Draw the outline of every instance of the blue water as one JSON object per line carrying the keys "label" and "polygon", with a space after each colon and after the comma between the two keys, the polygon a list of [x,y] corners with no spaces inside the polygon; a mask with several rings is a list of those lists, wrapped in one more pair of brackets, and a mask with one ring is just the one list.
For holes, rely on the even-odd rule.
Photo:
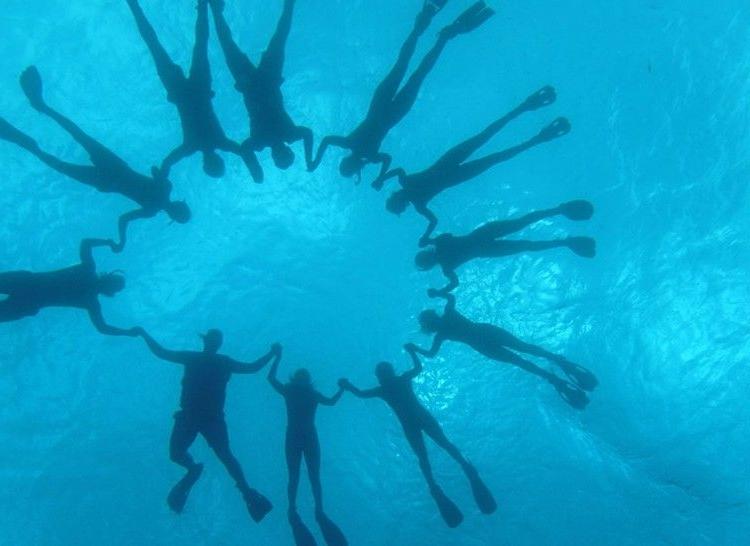
{"label": "blue water", "polygon": [[[501,505],[492,517],[477,512],[460,469],[439,450],[430,450],[438,479],[467,516],[462,526],[451,531],[441,521],[398,424],[384,404],[345,397],[337,407],[318,411],[327,509],[354,545],[738,545],[750,543],[750,417],[749,240],[750,120],[750,8],[744,0],[621,0],[612,3],[534,0],[493,2],[499,14],[482,29],[449,45],[414,108],[383,145],[408,172],[418,170],[546,83],[556,86],[560,100],[550,108],[525,116],[487,146],[489,152],[527,138],[556,116],[566,115],[575,127],[570,135],[526,154],[435,200],[442,229],[463,233],[483,222],[584,197],[597,206],[592,222],[574,224],[559,218],[529,228],[528,237],[542,239],[577,234],[596,236],[599,255],[589,262],[562,250],[471,264],[463,269],[457,307],[473,320],[492,322],[592,369],[601,382],[585,412],[573,411],[548,385],[509,366],[492,363],[459,345],[448,343],[416,382],[419,396],[482,474]],[[197,333],[217,326],[225,332],[225,353],[244,359],[256,358],[276,339],[286,346],[281,376],[306,365],[322,392],[332,392],[340,375],[371,386],[375,362],[390,358],[403,371],[409,364],[400,347],[407,340],[428,344],[415,319],[419,312],[434,305],[424,290],[443,281],[438,273],[418,273],[411,263],[423,221],[410,211],[399,218],[384,211],[382,195],[338,177],[336,152],[312,176],[299,161],[287,172],[276,171],[265,153],[266,184],[250,185],[244,166],[232,158],[224,180],[207,179],[196,156],[174,167],[175,194],[189,202],[195,217],[189,225],[170,225],[163,215],[133,226],[125,253],[97,252],[99,270],[124,269],[129,284],[116,299],[103,299],[106,318],[116,325],[140,324],[171,349],[200,349]],[[200,439],[192,451],[207,467],[182,516],[172,515],[163,500],[182,470],[168,460],[167,442],[179,393],[180,368],[155,359],[139,340],[98,336],[83,312],[55,309],[0,328],[0,545],[293,544],[285,516],[284,406],[261,374],[232,380],[226,410],[233,446],[252,483],[272,498],[277,508],[260,526],[251,522],[230,479]],[[4,0],[1,17],[0,115],[36,137],[47,151],[73,161],[85,161],[84,152],[53,124],[29,108],[17,85],[18,74],[30,63],[40,67],[50,102],[145,173],[180,140],[179,125],[123,1]],[[284,90],[291,117],[322,135],[349,131],[365,113],[372,91],[390,66],[421,2],[417,1],[310,0],[299,2],[288,47]],[[117,216],[133,207],[122,197],[101,194],[61,177],[18,148],[0,142],[3,190],[0,194],[0,269],[50,270],[74,264],[82,237],[115,237]],[[142,5],[174,59],[187,66],[193,41],[194,1],[143,0]],[[241,46],[257,60],[276,22],[282,2],[227,0],[227,17]],[[230,137],[243,138],[248,128],[244,109],[213,38],[211,46],[217,110]],[[301,516],[312,521],[310,491],[302,475]],[[452,0],[438,22],[448,21],[469,3]],[[433,41],[429,30],[419,52]]]}

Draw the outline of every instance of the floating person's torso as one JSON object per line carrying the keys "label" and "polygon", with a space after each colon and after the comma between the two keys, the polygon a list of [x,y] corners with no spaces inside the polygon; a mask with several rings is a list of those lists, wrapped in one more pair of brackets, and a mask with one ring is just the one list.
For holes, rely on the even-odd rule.
{"label": "floating person's torso", "polygon": [[165,180],[157,180],[140,174],[133,170],[123,161],[98,166],[97,179],[102,182],[96,187],[103,193],[118,193],[134,201],[146,210],[155,211],[161,209],[169,200],[173,184]]}
{"label": "floating person's torso", "polygon": [[435,251],[438,262],[442,267],[448,270],[454,270],[474,258],[482,256],[482,240],[476,237],[468,236],[455,236],[451,234],[442,234],[435,239]]}
{"label": "floating person's torso", "polygon": [[186,413],[198,417],[214,417],[223,415],[226,396],[226,388],[231,375],[230,366],[222,355],[212,355],[196,352],[190,362],[186,364],[182,381],[182,390],[180,406]]}
{"label": "floating person's torso", "polygon": [[212,148],[217,143],[222,143],[226,137],[213,108],[212,102],[214,92],[202,82],[196,82],[186,78],[180,85],[169,91],[168,100],[176,105],[182,125],[184,143],[199,148]]}
{"label": "floating person's torso", "polygon": [[318,405],[317,393],[313,388],[306,386],[297,386],[289,383],[285,388],[284,396],[286,405],[288,424],[288,431],[291,433],[301,433],[314,432],[314,424],[316,412]]}
{"label": "floating person's torso", "polygon": [[290,142],[294,137],[295,125],[285,109],[281,87],[283,79],[275,78],[259,73],[246,84],[242,85],[239,89],[242,94],[250,119],[252,140],[256,149],[270,147],[279,141]]}
{"label": "floating person's torso", "polygon": [[453,167],[439,163],[436,164],[422,171],[407,175],[402,182],[402,187],[406,191],[410,201],[416,205],[420,204],[425,205],[445,189],[456,185],[461,182]]}
{"label": "floating person's torso", "polygon": [[385,385],[381,385],[382,397],[389,406],[394,412],[402,423],[406,423],[420,419],[428,413],[419,401],[413,389],[411,379],[404,377],[397,377],[390,381]]}
{"label": "floating person's torso", "polygon": [[474,322],[455,311],[445,311],[442,326],[439,333],[447,339],[467,344],[479,352],[491,358],[502,358],[507,351],[505,347],[512,339],[511,335],[503,329],[495,325],[481,322]]}
{"label": "floating person's torso", "polygon": [[96,300],[98,294],[97,290],[98,278],[94,270],[81,264],[67,268],[46,272],[28,274],[28,281],[23,288],[13,294],[13,298],[22,302],[30,308],[53,307],[65,307],[88,308],[92,301]]}

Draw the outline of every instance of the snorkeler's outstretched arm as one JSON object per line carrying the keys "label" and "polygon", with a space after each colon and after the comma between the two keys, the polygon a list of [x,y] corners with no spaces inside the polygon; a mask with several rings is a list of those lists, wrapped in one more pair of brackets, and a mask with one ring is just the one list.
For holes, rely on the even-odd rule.
{"label": "snorkeler's outstretched arm", "polygon": [[[375,181],[382,179],[386,174],[389,170],[392,162],[392,156],[388,154],[383,152],[379,152],[374,159],[374,163],[381,163],[381,168],[378,176]],[[375,182],[373,182],[373,188],[374,186]]]}
{"label": "snorkeler's outstretched arm", "polygon": [[362,390],[354,386],[348,379],[343,378],[339,380],[339,387],[344,390],[348,391],[360,398],[372,398],[381,397],[382,395],[381,389],[377,387],[370,389]]}
{"label": "snorkeler's outstretched arm", "polygon": [[190,155],[194,151],[184,144],[181,144],[169,153],[162,163],[159,169],[163,177],[168,176],[172,166]]}
{"label": "snorkeler's outstretched arm", "polygon": [[180,364],[186,364],[189,362],[191,353],[184,351],[174,351],[166,349],[162,346],[146,331],[142,327],[138,326],[134,330],[136,334],[144,339],[148,347],[155,356],[163,360]]}
{"label": "snorkeler's outstretched arm", "polygon": [[407,343],[403,348],[408,352],[412,359],[413,364],[413,368],[403,374],[403,378],[404,377],[411,380],[417,377],[423,370],[423,366],[421,360],[417,354],[418,350],[417,346],[411,343]]}
{"label": "snorkeler's outstretched arm", "polygon": [[443,312],[454,312],[456,305],[456,300],[455,296],[451,293],[441,293],[437,295],[446,300],[446,305]]}
{"label": "snorkeler's outstretched arm", "polygon": [[137,328],[125,329],[112,326],[106,323],[103,317],[100,304],[97,300],[93,300],[88,306],[88,311],[90,319],[97,330],[101,333],[106,335],[135,337],[138,333]]}
{"label": "snorkeler's outstretched arm", "polygon": [[271,385],[278,393],[283,395],[285,391],[284,385],[279,381],[277,376],[279,364],[281,359],[281,355],[277,354],[270,368],[267,376],[268,380]]}
{"label": "snorkeler's outstretched arm", "polygon": [[96,266],[93,257],[93,249],[97,247],[108,246],[114,251],[116,248],[115,242],[109,239],[100,239],[88,238],[81,241],[79,251],[81,263],[86,269],[95,270]]}
{"label": "snorkeler's outstretched arm", "polygon": [[125,247],[127,236],[127,228],[129,223],[135,220],[149,218],[155,216],[142,208],[131,211],[120,216],[118,223],[119,241],[116,245],[112,247],[112,250],[117,253],[121,252]]}
{"label": "snorkeler's outstretched arm", "polygon": [[268,353],[252,363],[244,363],[229,359],[230,363],[230,369],[232,373],[243,374],[253,374],[259,372],[264,367],[273,359],[277,357],[280,359],[281,351],[281,347],[278,343],[274,343]]}
{"label": "snorkeler's outstretched arm", "polygon": [[440,289],[428,289],[428,296],[432,298],[439,297],[447,294],[453,291],[457,287],[459,286],[459,280],[455,270],[449,269],[443,267],[442,270],[444,275],[449,281],[447,285]]}
{"label": "snorkeler's outstretched arm", "polygon": [[323,138],[319,147],[317,153],[308,170],[313,171],[319,166],[325,152],[329,146],[336,146],[341,148],[350,149],[350,143],[348,137],[330,135]]}
{"label": "snorkeler's outstretched arm", "polygon": [[439,334],[435,334],[431,348],[428,350],[418,346],[414,346],[413,351],[420,354],[430,358],[436,356],[442,345],[445,340],[443,336]]}
{"label": "snorkeler's outstretched arm", "polygon": [[403,184],[403,182],[407,175],[404,169],[399,167],[384,173],[379,176],[373,181],[372,186],[374,189],[379,190],[383,188],[385,182],[394,177],[398,177],[399,183]]}
{"label": "snorkeler's outstretched arm", "polygon": [[333,406],[339,401],[342,396],[344,392],[344,388],[339,385],[339,390],[331,397],[327,397],[317,392],[317,400],[319,404],[329,406]]}
{"label": "snorkeler's outstretched arm", "polygon": [[437,225],[438,219],[432,211],[424,205],[414,205],[416,211],[428,220],[428,225],[425,231],[419,240],[419,246],[423,247],[430,243],[430,237]]}
{"label": "snorkeler's outstretched arm", "polygon": [[313,149],[314,139],[312,130],[310,128],[301,126],[295,126],[294,132],[295,140],[302,140],[306,167],[308,170],[312,170],[313,160]]}

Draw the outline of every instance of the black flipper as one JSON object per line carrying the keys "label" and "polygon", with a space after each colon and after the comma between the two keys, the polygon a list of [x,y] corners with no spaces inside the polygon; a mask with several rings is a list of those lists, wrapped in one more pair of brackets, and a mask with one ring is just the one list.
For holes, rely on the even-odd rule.
{"label": "black flipper", "polygon": [[317,543],[309,529],[305,525],[299,516],[296,512],[290,512],[288,516],[288,520],[291,527],[295,543],[296,546],[317,546]]}
{"label": "black flipper", "polygon": [[576,386],[569,382],[558,378],[552,382],[559,395],[570,405],[574,408],[583,411],[589,402],[588,397],[585,392]]}
{"label": "black flipper", "polygon": [[570,202],[562,203],[559,207],[562,214],[569,219],[576,221],[588,220],[593,216],[594,208],[590,202],[585,200],[575,200]]}
{"label": "black flipper", "polygon": [[[570,237],[565,240],[568,246],[572,252],[579,256],[587,258],[593,258],[596,254],[596,245],[595,240],[589,237]],[[567,375],[569,373],[565,370]]]}
{"label": "black flipper", "polygon": [[447,526],[451,528],[454,528],[461,524],[463,520],[463,515],[459,509],[443,492],[438,486],[431,487],[431,494],[437,505],[441,515]]}
{"label": "black flipper", "polygon": [[203,464],[195,464],[185,475],[172,489],[168,495],[167,502],[171,510],[180,514],[183,510],[190,492],[193,486],[199,479],[203,470]]}
{"label": "black flipper", "polygon": [[20,79],[20,85],[25,95],[33,108],[40,109],[45,106],[42,93],[43,87],[42,80],[38,70],[35,66],[31,66],[22,72]]}
{"label": "black flipper", "polygon": [[327,546],[348,546],[348,541],[339,527],[322,512],[316,513],[316,519],[325,540]]}
{"label": "black flipper", "polygon": [[246,503],[247,509],[251,517],[256,523],[259,522],[272,510],[273,506],[269,500],[255,489],[250,489],[243,495]]}
{"label": "black flipper", "polygon": [[590,371],[576,364],[569,362],[564,362],[559,364],[560,367],[572,382],[585,391],[593,391],[598,385],[598,381],[595,375]]}
{"label": "black flipper", "polygon": [[484,484],[475,468],[471,465],[468,465],[466,469],[466,474],[470,482],[473,496],[478,507],[483,514],[493,514],[497,509],[497,503],[488,487]]}

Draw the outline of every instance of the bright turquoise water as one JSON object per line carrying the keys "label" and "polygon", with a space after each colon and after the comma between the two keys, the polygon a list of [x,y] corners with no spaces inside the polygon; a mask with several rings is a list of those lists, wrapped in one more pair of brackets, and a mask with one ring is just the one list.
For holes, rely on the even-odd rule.
{"label": "bright turquoise water", "polygon": [[[458,309],[474,319],[493,322],[593,369],[602,382],[585,412],[572,411],[547,384],[450,343],[426,368],[417,392],[462,450],[480,469],[501,505],[497,515],[479,515],[459,469],[437,449],[432,451],[437,477],[467,516],[461,528],[448,530],[437,513],[397,423],[384,405],[345,398],[338,407],[319,411],[327,508],[354,545],[741,545],[750,540],[748,305],[750,126],[750,9],[744,0],[640,0],[609,2],[493,1],[499,13],[486,27],[448,47],[410,115],[391,133],[384,147],[409,171],[425,167],[449,146],[473,133],[545,83],[556,85],[560,100],[545,111],[526,116],[487,146],[491,151],[529,136],[554,117],[565,114],[574,124],[571,136],[526,154],[435,200],[443,229],[462,233],[485,221],[583,196],[596,203],[596,216],[584,225],[554,219],[527,232],[538,239],[574,233],[596,235],[599,255],[591,262],[561,251],[474,264],[463,270]],[[423,291],[441,278],[416,272],[411,262],[422,221],[410,212],[398,218],[383,211],[384,195],[339,178],[335,153],[311,176],[300,165],[281,174],[264,154],[266,184],[252,187],[240,162],[232,160],[224,180],[206,179],[196,157],[174,168],[176,193],[190,202],[195,219],[187,226],[169,225],[163,216],[136,225],[123,255],[97,254],[100,269],[125,269],[129,286],[114,300],[104,300],[107,319],[118,325],[141,324],[171,348],[199,348],[196,332],[222,327],[228,355],[254,359],[275,339],[285,344],[284,376],[302,364],[310,368],[320,390],[332,392],[340,375],[371,385],[373,364],[383,358],[408,366],[399,348],[407,339],[427,344],[414,318],[432,304]],[[180,369],[152,357],[138,340],[98,337],[82,312],[46,309],[39,316],[0,327],[0,545],[292,544],[285,517],[284,407],[261,375],[233,379],[226,410],[234,448],[252,483],[270,496],[278,508],[259,526],[250,521],[231,482],[201,440],[192,452],[208,466],[182,517],[171,515],[163,499],[181,471],[167,459],[167,441],[179,392]],[[178,123],[123,1],[5,0],[1,17],[0,115],[36,137],[47,150],[73,161],[85,161],[84,153],[60,130],[28,107],[17,85],[18,73],[32,62],[41,68],[49,101],[144,172],[179,141]],[[358,121],[411,25],[420,1],[300,0],[288,49],[285,92],[292,116],[321,135],[347,131]],[[4,192],[0,193],[0,269],[52,270],[75,262],[80,238],[115,235],[115,218],[132,205],[120,197],[100,194],[60,177],[20,150],[0,142]],[[141,2],[175,60],[187,65],[193,38],[193,0]],[[257,59],[276,21],[280,2],[228,0],[227,15],[241,45]],[[245,136],[246,116],[215,41],[211,42],[217,109],[230,136]],[[308,487],[302,479],[302,516],[310,520]],[[442,24],[468,3],[450,1]]]}

